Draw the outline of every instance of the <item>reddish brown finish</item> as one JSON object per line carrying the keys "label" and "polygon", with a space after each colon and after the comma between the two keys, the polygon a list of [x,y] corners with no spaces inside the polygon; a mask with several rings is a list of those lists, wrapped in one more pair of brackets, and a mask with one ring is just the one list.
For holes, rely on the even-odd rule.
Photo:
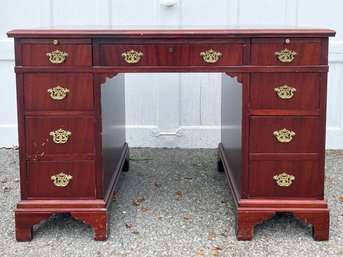
{"label": "reddish brown finish", "polygon": [[268,219],[272,218],[275,214],[275,212],[271,211],[261,211],[257,212],[253,211],[238,211],[237,216],[237,239],[240,240],[252,240],[253,236],[253,230],[255,226],[256,225]]}
{"label": "reddish brown finish", "polygon": [[[242,44],[232,44],[229,43],[225,44],[205,44],[183,45],[100,45],[100,64],[106,66],[190,66],[200,66],[213,65],[217,66],[240,65],[242,64]],[[200,53],[212,49],[220,52],[223,54],[215,64],[207,63],[201,58]],[[138,63],[127,63],[121,55],[129,51],[132,50],[143,53],[143,55]]]}
{"label": "reddish brown finish", "polygon": [[[268,43],[268,39],[264,41],[259,43],[253,43],[251,47],[251,65],[287,65],[291,66],[296,65],[317,65],[321,63],[321,46],[320,42],[316,43],[299,43],[297,42],[288,44]],[[279,61],[275,53],[284,49],[288,49],[297,53],[292,62],[288,63],[284,63]]]}
{"label": "reddish brown finish", "polygon": [[[89,74],[24,74],[24,86],[25,108],[26,111],[76,111],[93,110],[94,106],[93,99],[93,76]],[[65,98],[61,100],[56,100],[50,97],[49,89],[59,86],[69,90],[69,92]]]}
{"label": "reddish brown finish", "polygon": [[[295,74],[291,73],[251,73],[250,98],[250,108],[260,110],[266,109],[271,110],[293,110],[297,111],[305,110],[314,111],[319,109],[319,95],[320,73],[299,73]],[[287,85],[296,89],[292,98],[288,99],[283,99],[279,97],[275,91],[275,88],[286,85]]]}
{"label": "reddish brown finish", "polygon": [[15,215],[16,231],[16,240],[19,241],[31,241],[32,239],[33,233],[32,229],[33,225],[37,224],[44,220],[48,219],[53,213],[51,212],[29,212],[31,213],[20,212],[16,211]]}
{"label": "reddish brown finish", "polygon": [[[60,46],[50,45],[22,44],[22,65],[27,66],[52,66],[56,67],[63,66],[92,66],[92,50],[91,45],[62,45]],[[50,52],[56,51],[57,50],[68,53],[68,55],[63,63],[57,64],[51,63],[48,56],[45,55]]]}
{"label": "reddish brown finish", "polygon": [[[269,117],[261,116],[255,116],[250,118],[250,141],[249,148],[251,153],[288,153],[297,152],[301,153],[308,152],[314,153],[318,151],[319,147],[320,138],[318,134],[320,121],[318,117],[314,117],[308,116],[309,117],[289,116],[273,116]],[[279,142],[273,132],[285,129],[295,132],[296,136],[293,136],[293,140],[287,143]]]}
{"label": "reddish brown finish", "polygon": [[82,212],[71,212],[71,214],[74,218],[82,221],[86,224],[92,226],[93,230],[93,236],[94,240],[106,240],[107,238],[107,232],[108,216],[107,211],[98,211],[90,212],[84,211]]}
{"label": "reddish brown finish", "polygon": [[[41,116],[35,117],[27,117],[25,121],[26,131],[26,150],[27,154],[32,155],[57,154],[94,154],[94,117],[62,117],[58,116],[40,117]],[[57,130],[61,128],[72,133],[66,143],[62,144],[56,144],[49,132]]]}
{"label": "reddish brown finish", "polygon": [[[65,162],[39,161],[27,161],[28,183],[27,187],[28,195],[28,199],[73,199],[95,199],[95,165],[94,161],[71,161]],[[55,186],[51,177],[62,172],[73,177],[67,186],[63,187],[59,187]]]}
{"label": "reddish brown finish", "polygon": [[[318,187],[319,182],[318,175],[318,162],[315,160],[302,160],[294,161],[290,159],[282,161],[278,160],[264,161],[250,161],[249,170],[249,196],[252,198],[256,197],[261,198],[320,198]],[[278,186],[276,182],[272,177],[282,173],[286,173],[295,177],[290,186],[286,187]]]}
{"label": "reddish brown finish", "polygon": [[[327,240],[329,228],[329,210],[324,199],[324,162],[328,38],[336,33],[330,30],[284,29],[228,29],[224,30],[32,30],[15,30],[7,34],[15,39],[20,157],[21,199],[16,210],[16,240],[26,241],[32,239],[32,226],[56,212],[66,212],[92,226],[95,240],[107,239],[107,219],[113,193],[121,171],[128,169],[128,147],[125,142],[124,85],[113,85],[105,79],[126,72],[222,72],[237,78],[223,83],[222,102],[222,142],[218,148],[218,169],[225,171],[237,210],[237,239],[242,240],[252,240],[254,226],[278,212],[291,212],[297,217],[313,225],[315,240]],[[51,101],[46,90],[58,84],[71,90],[67,98],[59,102]],[[52,142],[49,132],[61,128],[71,131],[72,135],[66,144],[58,145]],[[290,173],[297,178],[289,188],[279,188],[271,177],[282,172]],[[74,177],[67,188],[59,188],[52,185],[51,176],[60,172],[69,173]],[[297,91],[292,99],[282,100],[277,97],[274,88],[284,84],[295,87]],[[284,128],[294,131],[296,135],[291,143],[279,143],[272,132]],[[51,64],[45,54],[56,49],[67,52],[69,56],[63,64]],[[132,49],[145,53],[138,64],[128,64],[121,58],[122,53]],[[274,53],[285,48],[298,52],[292,63],[281,63]],[[217,63],[204,63],[199,53],[210,49],[223,53]]]}

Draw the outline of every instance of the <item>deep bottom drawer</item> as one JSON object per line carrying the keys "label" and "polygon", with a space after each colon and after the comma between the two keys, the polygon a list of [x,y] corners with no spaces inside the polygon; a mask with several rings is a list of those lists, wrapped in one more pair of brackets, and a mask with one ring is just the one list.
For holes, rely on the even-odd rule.
{"label": "deep bottom drawer", "polygon": [[27,161],[28,186],[28,198],[31,199],[36,198],[43,199],[70,198],[75,199],[90,198],[94,198],[96,193],[95,186],[95,161],[66,161],[62,162],[50,161]]}
{"label": "deep bottom drawer", "polygon": [[250,161],[249,178],[249,197],[274,198],[284,197],[291,198],[317,198],[322,195],[320,181],[318,177],[318,164],[317,160],[285,160],[276,160],[266,161]]}

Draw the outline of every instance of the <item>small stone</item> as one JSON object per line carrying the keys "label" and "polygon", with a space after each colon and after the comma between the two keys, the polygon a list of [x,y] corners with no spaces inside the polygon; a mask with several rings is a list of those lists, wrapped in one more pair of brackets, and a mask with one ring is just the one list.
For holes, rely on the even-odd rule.
{"label": "small stone", "polygon": [[138,233],[140,232],[136,229],[132,230],[132,233],[136,235],[140,234]]}
{"label": "small stone", "polygon": [[2,183],[7,183],[8,182],[8,178],[6,177],[2,179],[0,181]]}
{"label": "small stone", "polygon": [[195,252],[197,255],[202,256],[205,254],[205,251],[201,249],[197,249]]}

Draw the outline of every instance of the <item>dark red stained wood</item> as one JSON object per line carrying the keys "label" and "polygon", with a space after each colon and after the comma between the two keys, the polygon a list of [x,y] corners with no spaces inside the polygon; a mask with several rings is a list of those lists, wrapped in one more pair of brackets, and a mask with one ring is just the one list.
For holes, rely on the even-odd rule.
{"label": "dark red stained wood", "polygon": [[223,75],[222,79],[222,83],[221,106],[222,110],[236,110],[234,114],[230,115],[227,115],[228,113],[224,111],[220,114],[222,115],[221,119],[222,123],[221,134],[221,145],[223,146],[223,150],[229,165],[231,179],[233,179],[237,190],[241,195],[242,189],[241,177],[242,175],[242,144],[241,140],[242,136],[242,86],[237,80],[226,75]]}
{"label": "dark red stained wood", "polygon": [[[318,152],[321,135],[318,133],[320,128],[320,121],[318,117],[281,116],[271,116],[267,117],[263,116],[255,116],[250,118],[250,138],[249,151],[252,153],[292,153],[296,152],[303,153],[307,152],[312,153]],[[285,143],[279,142],[273,132],[284,129],[285,128],[296,133],[291,142]]]}
{"label": "dark red stained wood", "polygon": [[47,29],[27,30],[19,29],[10,31],[6,34],[10,37],[33,38],[70,38],[74,39],[79,38],[154,38],[170,38],[174,39],[185,38],[187,39],[192,38],[220,38],[253,37],[251,38],[266,37],[270,38],[277,37],[301,37],[305,38],[334,36],[337,32],[327,29],[321,29],[291,28],[287,29],[273,28],[268,28],[264,26],[263,28],[252,28],[246,29],[232,28],[224,29],[226,28],[200,29],[182,29],[178,28],[176,29],[164,30],[160,27],[156,27],[155,29],[145,30],[112,29],[101,28],[72,30],[60,29]]}
{"label": "dark red stained wood", "polygon": [[[27,117],[25,121],[26,133],[26,153],[33,155],[56,154],[62,155],[67,154],[95,154],[94,139],[94,117],[56,117],[52,116],[48,117],[31,117]],[[61,128],[72,133],[67,142],[63,144],[56,144],[53,140],[49,132],[57,130]]]}
{"label": "dark red stained wood", "polygon": [[[25,107],[26,111],[74,111],[93,110],[94,106],[93,97],[93,76],[90,74],[24,74],[24,81]],[[50,97],[49,89],[57,86],[59,86],[69,90],[65,98],[61,100],[56,100]]]}
{"label": "dark red stained wood", "polygon": [[[251,49],[251,65],[281,65],[285,66],[290,65],[315,65],[321,64],[321,46],[320,42],[316,43],[294,43],[286,44],[264,43],[253,43]],[[284,63],[279,61],[274,53],[285,49],[297,52],[297,54],[292,62],[288,63]]]}
{"label": "dark red stained wood", "polygon": [[20,187],[21,199],[26,199],[27,197],[26,183],[27,179],[26,166],[26,151],[25,147],[21,147],[26,144],[25,131],[25,126],[24,107],[23,103],[24,101],[23,78],[23,74],[16,74],[16,80],[17,102],[17,110],[18,128],[18,132],[19,150],[19,154],[20,176],[20,182],[21,180]]}
{"label": "dark red stained wood", "polygon": [[[20,159],[21,198],[16,211],[16,239],[26,241],[32,238],[32,226],[56,212],[66,212],[92,226],[95,240],[107,239],[107,219],[113,193],[121,171],[128,169],[128,147],[125,142],[124,86],[110,85],[114,80],[102,85],[109,78],[125,72],[222,72],[237,78],[239,83],[229,83],[223,85],[222,104],[222,141],[218,148],[218,168],[224,171],[229,183],[237,210],[237,239],[242,240],[252,240],[254,226],[278,212],[291,212],[297,217],[313,225],[315,240],[327,240],[329,228],[329,210],[323,198],[324,188],[325,127],[328,38],[336,33],[331,30],[285,29],[230,29],[226,30],[12,30],[8,35],[15,38]],[[66,85],[71,91],[64,101],[56,102],[50,100],[46,91],[56,83]],[[73,179],[69,187],[59,188],[52,186],[51,176],[55,170],[66,173],[72,173]],[[280,170],[295,175],[296,179],[289,188],[279,188],[271,177]],[[298,89],[292,100],[279,100],[273,89],[280,84],[290,84]],[[60,128],[73,132],[68,142],[62,146],[53,143],[49,132]],[[121,57],[122,52],[132,49],[145,52],[139,64],[127,64]],[[296,135],[291,143],[279,143],[272,132],[284,128],[295,131]],[[293,62],[285,64],[278,61],[275,52],[286,48],[298,52]],[[211,49],[222,52],[222,56],[217,63],[207,64],[200,57],[200,52]],[[58,49],[69,54],[64,63],[55,65],[49,62],[46,53]],[[111,92],[115,97],[105,99]]]}
{"label": "dark red stained wood", "polygon": [[[56,45],[50,45],[22,44],[22,65],[27,66],[52,66],[56,67],[71,66],[92,66],[92,49],[91,45]],[[51,63],[48,56],[45,55],[50,52],[56,51],[57,50],[68,53],[68,55],[63,63],[57,64]]]}
{"label": "dark red stained wood", "polygon": [[16,240],[19,241],[32,241],[33,231],[32,229],[33,225],[37,224],[44,220],[48,219],[53,213],[54,212],[32,212],[28,213],[20,212],[16,211],[15,215],[16,231]]}
{"label": "dark red stained wood", "polygon": [[101,100],[102,134],[99,138],[102,142],[102,178],[103,192],[106,193],[110,190],[114,182],[118,177],[122,169],[115,169],[123,159],[121,155],[125,141],[125,83],[124,74],[120,74],[108,80],[100,86],[101,92]]}
{"label": "dark red stained wood", "polygon": [[[319,186],[320,193],[321,191],[324,196],[324,192],[325,170],[325,149],[326,139],[324,135],[326,134],[326,117],[327,87],[327,73],[322,73],[321,76],[320,85],[321,89],[320,100],[320,112],[321,122],[319,132],[320,135],[322,135],[320,138],[320,146],[318,150],[318,161],[319,179],[320,183]],[[327,49],[323,49],[323,52],[327,54]]]}
{"label": "dark red stained wood", "polygon": [[[322,197],[317,189],[320,182],[318,178],[318,160],[302,160],[294,161],[290,159],[281,161],[280,160],[258,161],[250,161],[249,170],[249,197],[270,198],[318,198]],[[273,177],[274,176],[282,173],[286,173],[295,177],[290,186],[286,187],[279,187]]]}
{"label": "dark red stained wood", "polygon": [[[185,66],[189,65],[196,66],[219,66],[238,65],[242,64],[242,44],[210,44],[181,45],[174,45],[170,44],[164,45],[100,45],[100,64],[107,66],[176,66]],[[216,63],[207,63],[201,58],[200,53],[211,49],[223,53],[223,54]],[[121,55],[131,50],[135,50],[144,54],[139,62],[134,64],[127,63]]]}
{"label": "dark red stained wood", "polygon": [[267,66],[269,67],[261,66],[209,66],[170,66],[166,67],[156,66],[123,66],[119,67],[109,66],[80,67],[66,68],[68,67],[60,67],[57,69],[53,67],[43,66],[45,67],[31,67],[25,66],[15,67],[16,73],[49,73],[53,72],[60,73],[72,72],[73,73],[77,72],[105,74],[107,76],[108,74],[125,73],[132,73],[143,72],[147,73],[156,72],[213,72],[219,72],[235,74],[239,73],[262,72],[281,72],[279,73],[288,72],[328,72],[328,65],[304,66]]}
{"label": "dark red stained wood", "polygon": [[[28,183],[27,185],[28,189],[28,199],[95,199],[95,165],[94,161],[70,161],[66,162],[56,161],[27,161]],[[73,177],[72,179],[66,187],[56,187],[50,177],[62,172]]]}
{"label": "dark red stained wood", "polygon": [[[308,110],[314,111],[319,109],[319,98],[320,90],[319,86],[320,78],[320,73],[296,73],[298,74],[290,73],[251,73],[250,98],[250,109],[274,109],[278,110],[282,109],[299,111]],[[274,89],[283,85],[287,85],[296,89],[292,98],[288,99],[280,99]]]}

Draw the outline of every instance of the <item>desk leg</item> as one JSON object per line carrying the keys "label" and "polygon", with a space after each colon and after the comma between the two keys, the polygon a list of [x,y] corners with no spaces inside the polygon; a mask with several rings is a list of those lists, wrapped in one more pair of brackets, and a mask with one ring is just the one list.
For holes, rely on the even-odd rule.
{"label": "desk leg", "polygon": [[94,240],[106,240],[107,238],[107,230],[108,218],[107,211],[99,211],[97,212],[71,212],[71,214],[74,218],[82,221],[86,224],[92,226],[93,230],[93,234]]}
{"label": "desk leg", "polygon": [[34,225],[39,223],[44,220],[46,220],[54,213],[50,212],[28,212],[18,211],[18,209],[15,213],[16,235],[16,240],[19,241],[30,241],[32,240],[33,232],[33,227]]}

